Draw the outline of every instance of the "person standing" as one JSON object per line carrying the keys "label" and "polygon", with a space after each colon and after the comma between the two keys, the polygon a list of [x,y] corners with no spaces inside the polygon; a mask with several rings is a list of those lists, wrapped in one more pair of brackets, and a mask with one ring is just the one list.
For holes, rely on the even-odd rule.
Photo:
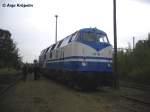
{"label": "person standing", "polygon": [[39,71],[40,68],[39,67],[37,60],[34,60],[34,65],[33,69],[34,73],[34,80],[36,80],[40,78]]}
{"label": "person standing", "polygon": [[28,69],[26,64],[24,64],[22,70],[23,76],[23,80],[26,81],[28,72]]}

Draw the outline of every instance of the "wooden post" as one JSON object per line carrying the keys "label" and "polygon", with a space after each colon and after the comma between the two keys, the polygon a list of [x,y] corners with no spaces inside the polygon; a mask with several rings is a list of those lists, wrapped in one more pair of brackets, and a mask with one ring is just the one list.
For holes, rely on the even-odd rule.
{"label": "wooden post", "polygon": [[113,16],[114,30],[114,58],[113,56],[114,60],[114,63],[113,66],[114,64],[113,69],[113,79],[114,80],[113,83],[114,81],[113,85],[115,86],[112,86],[116,89],[119,89],[119,79],[118,72],[117,68],[118,70],[117,65],[117,31],[116,18],[116,0],[113,0]]}

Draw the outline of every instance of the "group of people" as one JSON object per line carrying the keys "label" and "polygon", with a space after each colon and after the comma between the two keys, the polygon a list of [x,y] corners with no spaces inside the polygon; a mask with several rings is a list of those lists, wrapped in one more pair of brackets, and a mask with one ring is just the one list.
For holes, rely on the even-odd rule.
{"label": "group of people", "polygon": [[[40,73],[39,75],[40,71],[40,68],[38,64],[37,60],[34,60],[34,63],[32,67],[30,67],[26,64],[24,64],[22,68],[23,80],[25,81],[27,79],[27,75],[29,72],[29,68],[31,72],[32,71],[34,74],[34,80],[38,80],[40,77]],[[31,71],[31,69],[32,69],[32,70]]]}

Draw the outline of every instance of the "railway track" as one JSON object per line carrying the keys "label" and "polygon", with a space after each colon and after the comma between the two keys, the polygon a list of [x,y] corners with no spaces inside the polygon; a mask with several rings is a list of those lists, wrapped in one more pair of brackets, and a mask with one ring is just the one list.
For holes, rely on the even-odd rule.
{"label": "railway track", "polygon": [[124,99],[124,100],[128,102],[128,104],[127,105],[123,105],[122,107],[127,110],[133,112],[150,112],[150,104],[149,100],[145,100],[139,97],[132,96],[130,95],[120,95],[120,97]]}
{"label": "railway track", "polygon": [[149,105],[150,107],[150,102],[145,101],[142,99],[136,97],[125,95],[119,95],[122,97],[128,100],[133,101],[139,103],[146,104],[144,105]]}
{"label": "railway track", "polygon": [[145,105],[150,106],[150,100],[149,102],[150,96],[150,85],[138,84],[133,82],[121,81],[120,86],[121,84],[122,94],[119,96],[133,102]]}
{"label": "railway track", "polygon": [[18,74],[10,75],[5,75],[7,74],[3,75],[0,75],[0,97],[10,88],[14,86],[21,78],[21,76],[19,72]]}
{"label": "railway track", "polygon": [[139,84],[137,83],[125,81],[120,81],[120,85],[123,87],[133,88],[134,89],[138,89],[143,91],[147,91],[150,92],[150,85]]}

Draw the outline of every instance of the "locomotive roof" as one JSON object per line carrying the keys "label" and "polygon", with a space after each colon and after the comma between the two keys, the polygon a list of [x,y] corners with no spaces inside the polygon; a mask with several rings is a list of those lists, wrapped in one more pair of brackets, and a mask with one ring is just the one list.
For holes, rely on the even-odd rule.
{"label": "locomotive roof", "polygon": [[86,32],[99,34],[105,35],[107,34],[103,31],[96,28],[85,28],[78,30],[81,32]]}
{"label": "locomotive roof", "polygon": [[[69,40],[73,38],[72,37],[76,32],[72,34],[68,36],[54,44],[53,44],[45,49],[43,51],[42,49],[41,55],[43,55],[48,52],[55,49],[56,48],[64,46],[68,44],[68,42],[72,42]],[[107,35],[105,32],[96,28],[84,28],[77,31],[77,32],[81,32],[90,33],[94,33],[102,35]]]}

